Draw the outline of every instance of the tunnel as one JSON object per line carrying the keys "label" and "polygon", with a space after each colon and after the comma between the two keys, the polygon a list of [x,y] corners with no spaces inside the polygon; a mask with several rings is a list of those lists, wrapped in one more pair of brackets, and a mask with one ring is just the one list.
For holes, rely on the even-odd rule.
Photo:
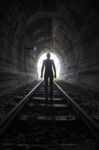
{"label": "tunnel", "polygon": [[22,0],[20,1],[5,0],[0,2],[0,19],[1,17],[0,26],[0,87],[0,96],[19,87],[32,82],[37,79],[37,63],[40,56],[48,51],[55,54],[59,59],[61,66],[60,75],[60,79],[70,83],[98,90],[99,88],[99,49],[98,51],[99,46],[98,42],[99,38],[99,8],[99,3],[93,0],[85,0],[81,1],[75,0],[41,0],[35,1],[31,0],[27,2]]}
{"label": "tunnel", "polygon": [[[7,150],[9,149],[14,150],[43,150],[76,150],[99,150],[99,2],[95,0],[1,0],[0,3],[0,150]],[[56,66],[56,75],[50,77],[50,82],[46,81],[45,75],[42,79],[41,70],[44,61],[47,57],[48,52],[51,56],[51,63]],[[54,66],[53,69],[55,73]],[[49,88],[50,92],[48,93]]]}

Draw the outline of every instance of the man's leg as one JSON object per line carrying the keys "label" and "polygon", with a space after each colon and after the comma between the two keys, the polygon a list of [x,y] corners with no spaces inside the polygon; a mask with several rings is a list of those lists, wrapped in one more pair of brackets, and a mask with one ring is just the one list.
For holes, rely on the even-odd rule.
{"label": "man's leg", "polygon": [[49,77],[45,76],[45,99],[48,100],[48,78]]}
{"label": "man's leg", "polygon": [[52,103],[53,100],[53,76],[51,76],[50,79],[50,99]]}

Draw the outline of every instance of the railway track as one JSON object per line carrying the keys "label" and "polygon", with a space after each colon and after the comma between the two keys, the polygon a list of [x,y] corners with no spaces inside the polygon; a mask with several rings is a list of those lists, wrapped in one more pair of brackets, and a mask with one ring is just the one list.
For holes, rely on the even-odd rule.
{"label": "railway track", "polygon": [[98,144],[99,140],[99,128],[96,122],[85,113],[73,100],[66,92],[62,90],[60,86],[55,82],[54,81],[53,97],[53,101],[49,101],[51,99],[45,100],[44,95],[44,82],[42,81],[34,87],[12,110],[1,120],[0,125],[0,144],[1,150],[9,150],[7,149],[15,150],[19,149],[24,150],[35,150],[54,150],[76,150],[98,150],[99,148]]}
{"label": "railway track", "polygon": [[34,89],[32,88],[36,86],[35,85],[40,81],[35,80],[33,83],[25,85],[26,86],[21,87],[14,91],[13,91],[10,93],[6,95],[0,97],[0,120],[4,118],[9,112],[13,107],[19,103],[19,101],[23,99],[27,93],[30,93],[28,92],[32,90],[30,89]]}

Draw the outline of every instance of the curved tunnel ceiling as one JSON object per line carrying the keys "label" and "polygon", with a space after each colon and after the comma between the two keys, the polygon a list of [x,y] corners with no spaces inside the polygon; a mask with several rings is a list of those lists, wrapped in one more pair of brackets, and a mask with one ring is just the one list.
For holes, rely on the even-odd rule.
{"label": "curved tunnel ceiling", "polygon": [[[28,38],[29,43],[28,47],[36,47],[36,48],[39,54],[43,49],[49,49],[53,51],[54,50],[61,55],[61,49],[67,51],[72,48],[73,48],[74,36],[76,35],[78,28],[81,24],[79,17],[69,8],[66,8],[66,5],[64,5],[64,1],[62,2],[61,3],[62,6],[60,8],[60,4],[57,0],[57,2],[55,6],[55,10],[52,12],[37,12],[29,17],[26,23],[25,30],[26,28],[26,39]],[[76,24],[76,28],[75,26]]]}

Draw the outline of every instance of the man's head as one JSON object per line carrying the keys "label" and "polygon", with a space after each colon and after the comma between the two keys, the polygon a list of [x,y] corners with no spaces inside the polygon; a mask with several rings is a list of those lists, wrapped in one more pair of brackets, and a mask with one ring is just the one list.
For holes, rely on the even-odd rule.
{"label": "man's head", "polygon": [[50,59],[50,53],[47,53],[47,58]]}

